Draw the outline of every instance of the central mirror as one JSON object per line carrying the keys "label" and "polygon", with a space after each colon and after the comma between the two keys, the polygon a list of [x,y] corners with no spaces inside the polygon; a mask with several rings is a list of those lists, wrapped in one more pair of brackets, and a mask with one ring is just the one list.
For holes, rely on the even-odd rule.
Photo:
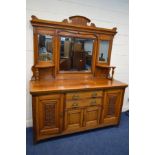
{"label": "central mirror", "polygon": [[92,64],[93,46],[94,40],[95,39],[74,38],[76,37],[61,37],[60,50],[60,71],[91,71]]}

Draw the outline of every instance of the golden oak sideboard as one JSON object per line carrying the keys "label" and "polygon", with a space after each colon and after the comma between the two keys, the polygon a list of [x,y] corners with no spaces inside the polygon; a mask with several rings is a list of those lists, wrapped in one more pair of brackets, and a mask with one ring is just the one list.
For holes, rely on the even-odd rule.
{"label": "golden oak sideboard", "polygon": [[120,117],[123,102],[125,89],[128,85],[114,79],[114,74],[115,66],[110,66],[111,55],[113,39],[116,33],[117,28],[109,29],[96,27],[94,23],[91,23],[90,19],[82,16],[73,16],[60,22],[51,21],[39,19],[35,16],[32,16],[31,23],[33,27],[34,49],[34,64],[32,67],[33,76],[30,82],[30,92],[32,96],[33,123],[34,137],[34,142],[53,137],[69,134],[112,125],[119,125]]}

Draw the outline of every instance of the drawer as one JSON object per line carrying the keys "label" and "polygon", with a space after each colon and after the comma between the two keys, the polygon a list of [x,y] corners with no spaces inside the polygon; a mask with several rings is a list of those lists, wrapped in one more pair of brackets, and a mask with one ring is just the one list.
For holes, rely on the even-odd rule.
{"label": "drawer", "polygon": [[38,96],[39,100],[46,100],[59,99],[60,98],[60,94],[54,94],[50,95],[44,95]]}
{"label": "drawer", "polygon": [[102,91],[90,91],[86,92],[81,92],[67,93],[66,96],[66,100],[76,100],[80,99],[91,98],[102,97]]}
{"label": "drawer", "polygon": [[102,98],[93,98],[95,99],[90,99],[80,100],[76,100],[66,101],[66,108],[79,108],[77,107],[81,108],[79,107],[91,106],[98,105],[102,105]]}

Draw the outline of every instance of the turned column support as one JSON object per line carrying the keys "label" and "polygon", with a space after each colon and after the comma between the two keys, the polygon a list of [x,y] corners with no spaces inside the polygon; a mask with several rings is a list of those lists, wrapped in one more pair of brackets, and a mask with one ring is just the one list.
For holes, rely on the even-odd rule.
{"label": "turned column support", "polygon": [[38,80],[39,80],[39,69],[37,68],[35,68],[35,79]]}
{"label": "turned column support", "polygon": [[[109,74],[107,78],[111,80],[113,80],[115,69],[117,67],[113,66],[108,66],[109,70]],[[111,71],[111,75],[110,73]]]}
{"label": "turned column support", "polygon": [[[113,80],[115,70],[116,66],[102,66],[102,68],[104,68],[108,70],[108,74],[106,76],[107,79]],[[100,67],[101,67],[101,66],[100,65]],[[110,75],[110,73],[111,73],[111,74]]]}
{"label": "turned column support", "polygon": [[110,69],[112,69],[112,73],[111,80],[113,80],[114,72],[116,67],[114,66]]}

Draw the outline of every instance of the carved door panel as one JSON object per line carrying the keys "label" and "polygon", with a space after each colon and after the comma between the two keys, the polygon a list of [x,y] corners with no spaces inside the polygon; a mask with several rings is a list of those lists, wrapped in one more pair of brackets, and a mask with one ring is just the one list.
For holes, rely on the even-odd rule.
{"label": "carved door panel", "polygon": [[79,108],[77,109],[66,109],[65,114],[65,130],[72,131],[80,129],[82,127],[83,117],[83,110]]}
{"label": "carved door panel", "polygon": [[98,106],[93,106],[87,107],[84,111],[84,126],[89,127],[93,127],[98,125],[100,120],[101,106],[100,105]]}
{"label": "carved door panel", "polygon": [[60,117],[61,109],[60,105],[61,101],[60,99],[60,95],[50,95],[48,96],[43,96],[38,98],[38,110],[39,120],[38,118],[39,124],[39,134],[42,135],[54,134],[59,133],[61,129],[61,125],[60,123],[61,119]]}
{"label": "carved door panel", "polygon": [[122,100],[123,94],[123,90],[118,90],[118,89],[116,90],[109,90],[105,91],[104,98],[104,106],[102,116],[102,122],[106,124],[106,123],[109,124],[114,124],[112,123],[117,124],[118,122],[119,116],[120,110],[121,112]]}

